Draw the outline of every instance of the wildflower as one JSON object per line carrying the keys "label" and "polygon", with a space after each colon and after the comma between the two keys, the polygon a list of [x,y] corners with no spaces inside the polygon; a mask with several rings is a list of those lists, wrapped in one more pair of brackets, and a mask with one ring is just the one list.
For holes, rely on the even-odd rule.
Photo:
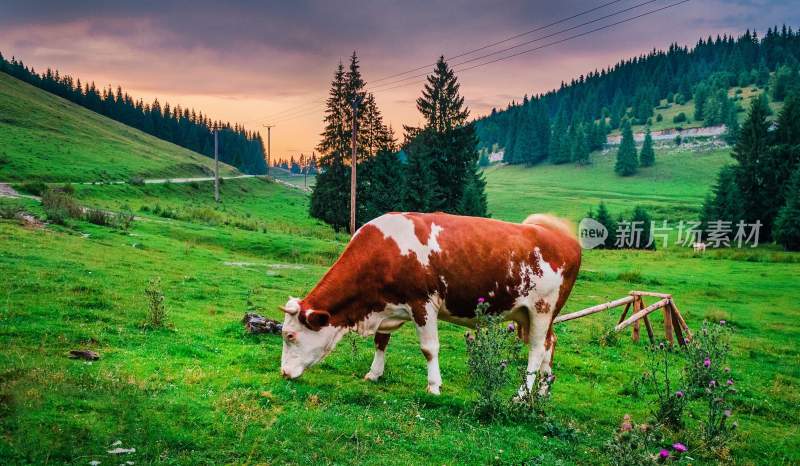
{"label": "wildflower", "polygon": [[666,460],[670,456],[670,452],[668,450],[664,449],[662,449],[659,454],[659,456],[662,460]]}
{"label": "wildflower", "polygon": [[724,325],[726,324],[726,320],[720,320],[719,323],[720,325]]}
{"label": "wildflower", "polygon": [[706,368],[710,368],[711,364],[711,362],[710,358],[705,358],[703,364],[704,367]]}
{"label": "wildflower", "polygon": [[676,392],[675,391],[675,396],[680,399],[684,397],[684,392],[680,390]]}
{"label": "wildflower", "polygon": [[465,338],[467,342],[473,342],[475,339],[474,335],[470,332],[469,331],[465,332]]}
{"label": "wildflower", "polygon": [[509,323],[507,328],[508,332],[512,332],[515,331],[515,325],[512,321],[512,323]]}
{"label": "wildflower", "polygon": [[734,383],[732,379],[728,379],[726,383],[727,383],[728,386],[730,386],[734,385]]}
{"label": "wildflower", "polygon": [[672,445],[672,448],[676,451],[680,453],[686,452],[688,450],[686,446],[684,444],[680,443],[676,443]]}
{"label": "wildflower", "polygon": [[723,412],[724,417],[727,418],[731,416],[732,415],[732,411],[729,409],[728,409]]}
{"label": "wildflower", "polygon": [[713,388],[716,387],[717,384],[715,380],[711,380],[709,383],[709,387]]}
{"label": "wildflower", "polygon": [[482,304],[486,301],[485,300],[483,297],[479,297],[478,299],[478,303],[481,304]]}
{"label": "wildflower", "polygon": [[549,383],[555,382],[554,381],[556,377],[554,374],[551,374],[546,378],[546,382]]}
{"label": "wildflower", "polygon": [[631,417],[629,414],[625,414],[620,429],[623,432],[628,432],[632,430],[633,426],[631,419]]}

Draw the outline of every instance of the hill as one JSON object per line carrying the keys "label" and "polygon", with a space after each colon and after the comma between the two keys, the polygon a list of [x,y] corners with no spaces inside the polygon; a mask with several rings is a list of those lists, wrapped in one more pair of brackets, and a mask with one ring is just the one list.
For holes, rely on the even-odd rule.
{"label": "hill", "polygon": [[[580,141],[593,149],[600,149],[608,133],[619,129],[625,120],[639,126],[649,124],[657,129],[721,125],[735,126],[746,106],[742,101],[766,89],[773,104],[781,102],[791,90],[800,86],[800,76],[797,64],[800,60],[800,34],[784,26],[782,30],[770,28],[762,39],[750,30],[738,37],[726,36],[699,40],[692,49],[674,44],[666,50],[655,50],[645,55],[624,60],[607,69],[591,71],[562,85],[559,89],[510,103],[505,110],[493,110],[490,115],[477,119],[475,123],[482,148],[491,151],[503,147],[505,162],[531,164],[549,160],[559,164],[571,161],[571,151]],[[683,118],[674,120],[682,112]]]}
{"label": "hill", "polygon": [[[88,182],[106,180],[127,180],[132,177],[150,178],[203,176],[213,173],[213,159],[177,146],[105,117],[0,72],[0,181]],[[237,170],[223,163],[220,174],[237,174]]]}

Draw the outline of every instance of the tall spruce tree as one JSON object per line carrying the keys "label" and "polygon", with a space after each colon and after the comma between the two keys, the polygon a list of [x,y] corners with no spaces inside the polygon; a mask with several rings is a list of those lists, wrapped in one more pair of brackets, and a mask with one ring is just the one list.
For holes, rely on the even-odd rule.
{"label": "tall spruce tree", "polygon": [[626,120],[623,124],[621,144],[618,150],[615,168],[615,172],[622,176],[630,176],[634,174],[638,171],[639,163],[632,130],[630,122]]}
{"label": "tall spruce tree", "polygon": [[574,133],[573,150],[573,161],[578,165],[588,165],[590,162],[590,150],[587,135],[584,131],[583,125],[578,125]]}
{"label": "tall spruce tree", "polygon": [[[478,142],[474,125],[465,123],[470,111],[464,106],[464,98],[458,93],[459,85],[454,74],[442,57],[437,63],[432,74],[428,78],[421,97],[417,101],[417,106],[426,121],[425,127],[414,131],[414,137],[405,149],[409,158],[407,188],[409,207],[422,211],[439,210],[450,212],[467,212],[486,215],[486,202],[483,179],[477,163],[479,157],[477,148]],[[468,188],[477,191],[465,199],[465,193]],[[420,169],[431,173],[419,173]],[[476,206],[467,204],[476,201]]]}
{"label": "tall spruce tree", "polygon": [[749,222],[761,221],[764,226],[761,232],[764,238],[770,239],[772,222],[779,206],[774,206],[774,199],[781,196],[780,188],[770,183],[772,177],[770,172],[773,167],[770,158],[770,138],[768,117],[769,111],[764,95],[752,100],[747,120],[743,124],[738,142],[734,148],[732,155],[739,163],[736,169],[736,183],[741,194],[743,219]]}
{"label": "tall spruce tree", "polygon": [[646,130],[645,136],[641,150],[639,159],[642,167],[647,167],[651,166],[655,164],[655,152],[654,152],[652,135],[651,134],[649,126]]}

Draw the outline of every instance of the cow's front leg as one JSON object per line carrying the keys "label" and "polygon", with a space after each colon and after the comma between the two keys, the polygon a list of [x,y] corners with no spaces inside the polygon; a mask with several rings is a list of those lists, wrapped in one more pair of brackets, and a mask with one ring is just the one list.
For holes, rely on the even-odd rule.
{"label": "cow's front leg", "polygon": [[385,364],[385,351],[389,341],[391,334],[387,333],[376,333],[374,338],[375,346],[375,355],[369,372],[364,377],[365,380],[376,381],[383,375]]}
{"label": "cow's front leg", "polygon": [[427,376],[428,382],[427,391],[435,395],[439,395],[442,382],[438,359],[439,348],[438,329],[438,308],[433,302],[429,302],[425,305],[424,322],[417,321],[417,333],[420,340],[421,350],[427,361]]}

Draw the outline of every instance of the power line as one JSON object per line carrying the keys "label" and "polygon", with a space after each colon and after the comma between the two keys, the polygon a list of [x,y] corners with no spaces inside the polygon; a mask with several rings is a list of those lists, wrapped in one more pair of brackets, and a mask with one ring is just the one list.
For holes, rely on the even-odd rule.
{"label": "power line", "polygon": [[[624,0],[613,0],[598,6],[558,20],[543,26],[538,27],[522,33],[516,34],[507,38],[464,52],[458,54],[447,58],[450,60],[466,56],[479,51],[499,45],[524,36],[531,34],[585,15],[622,1]],[[299,109],[325,102],[325,98],[321,98],[309,103],[303,104],[299,106],[283,110],[266,116],[263,120],[270,120],[280,116],[283,118],[298,111]],[[424,65],[413,69],[380,78],[373,81],[373,83],[425,69],[435,65],[435,63]]]}
{"label": "power line", "polygon": [[[659,1],[660,0],[648,0],[632,6],[586,22],[546,35],[533,39],[493,52],[466,60],[452,65],[454,67],[473,62],[499,54],[527,45],[565,33],[618,15],[649,4]],[[404,78],[378,86],[372,90],[379,90],[381,87],[399,83],[411,79],[426,76],[428,72]]]}
{"label": "power line", "polygon": [[[681,0],[681,1],[658,8],[618,21],[554,41],[529,49],[464,68],[456,69],[455,67],[486,58],[517,48],[521,45],[525,45],[572,30],[580,26],[572,27],[541,38],[535,39],[495,52],[461,62],[453,65],[454,71],[461,72],[470,70],[509,59],[556,45],[603,30],[672,8],[692,0]],[[425,80],[417,80],[400,84],[401,82],[424,77],[427,73],[405,78],[370,89],[371,92],[377,92],[386,91],[420,83]],[[584,26],[610,17],[653,2],[658,0],[649,0],[609,15],[602,18],[584,23]],[[321,109],[315,109],[311,111],[305,111],[281,121],[289,120],[309,115],[317,112]],[[384,87],[392,84],[399,84],[394,86]]]}
{"label": "power line", "polygon": [[[659,8],[645,12],[635,16],[577,34],[529,49],[524,50],[516,53],[464,68],[455,69],[455,67],[468,62],[463,62],[454,66],[454,71],[459,72],[467,71],[501,61],[516,57],[517,56],[536,51],[578,38],[628,22],[689,2],[690,0],[681,0],[681,1]],[[410,82],[387,88],[379,89],[379,91],[386,91],[414,84],[420,84],[423,80]]]}
{"label": "power line", "polygon": [[[579,17],[619,2],[624,0],[614,0],[576,14],[528,31],[514,35],[505,39],[482,46],[453,56],[447,57],[447,60],[455,59],[508,42],[515,39],[546,29],[550,27]],[[383,77],[372,81],[373,83],[381,81],[431,67],[436,65],[436,63],[432,63],[403,72]]]}

